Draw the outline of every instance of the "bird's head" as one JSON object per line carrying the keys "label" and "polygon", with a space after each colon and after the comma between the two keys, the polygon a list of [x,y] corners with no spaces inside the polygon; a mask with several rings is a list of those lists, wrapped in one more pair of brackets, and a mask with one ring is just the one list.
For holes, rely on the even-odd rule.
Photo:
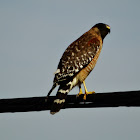
{"label": "bird's head", "polygon": [[102,38],[102,41],[109,32],[110,34],[110,26],[106,24],[102,23],[99,23],[95,25],[94,24],[93,28],[98,28]]}

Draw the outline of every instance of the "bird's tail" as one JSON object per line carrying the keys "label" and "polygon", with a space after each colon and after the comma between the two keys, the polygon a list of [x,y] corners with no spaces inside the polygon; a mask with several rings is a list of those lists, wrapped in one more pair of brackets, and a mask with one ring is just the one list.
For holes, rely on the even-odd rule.
{"label": "bird's tail", "polygon": [[58,112],[59,112],[60,108],[61,109],[65,102],[65,100],[67,96],[67,95],[71,89],[71,84],[70,83],[61,85],[60,86],[58,90],[56,95],[56,99],[55,99],[51,109],[50,113],[53,115]]}

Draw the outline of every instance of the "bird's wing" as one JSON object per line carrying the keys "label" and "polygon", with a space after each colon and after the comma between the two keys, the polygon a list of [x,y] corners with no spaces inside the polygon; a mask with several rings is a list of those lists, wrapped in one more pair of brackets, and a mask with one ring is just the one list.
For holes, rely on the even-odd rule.
{"label": "bird's wing", "polygon": [[58,66],[57,71],[55,74],[54,83],[59,83],[64,82],[68,80],[70,80],[79,72],[90,63],[97,53],[100,47],[101,47],[100,42],[100,41],[97,37],[87,33],[87,32],[84,34],[79,38],[75,41],[69,46],[68,47],[63,54]]}

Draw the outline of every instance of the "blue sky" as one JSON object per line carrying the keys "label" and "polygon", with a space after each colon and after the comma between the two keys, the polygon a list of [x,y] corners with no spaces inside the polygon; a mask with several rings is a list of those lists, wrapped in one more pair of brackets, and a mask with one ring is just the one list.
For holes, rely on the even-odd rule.
{"label": "blue sky", "polygon": [[[69,1],[65,0],[54,1],[44,0],[39,1],[35,0],[24,1],[16,0],[0,1],[0,67],[0,98],[11,98],[26,97],[45,96],[51,87],[52,85],[54,75],[53,74],[56,70],[59,60],[67,46],[88,30],[95,24],[99,22],[105,23],[111,26],[111,33],[105,38],[103,48],[95,69],[89,76],[86,81],[88,90],[93,90],[98,93],[105,92],[140,90],[140,77],[139,73],[140,69],[140,54],[139,56],[140,49],[139,42],[140,38],[139,34],[140,30],[139,26],[140,24],[140,12],[139,8],[140,2],[137,0],[132,1],[128,0],[114,1],[116,0],[85,0],[73,0]],[[48,111],[21,113],[6,113],[0,115],[0,119],[1,123],[0,128],[0,135],[2,140],[11,140],[18,139],[22,140],[27,139],[32,139],[36,140],[41,139],[58,139],[58,138],[71,140],[72,139],[94,139],[99,140],[103,139],[108,140],[125,140],[123,139],[131,140],[133,139],[138,140],[140,136],[139,132],[140,126],[139,120],[140,114],[139,108],[129,108],[122,107],[118,108],[83,109],[71,109],[63,110],[54,116],[50,115]],[[69,94],[78,94],[78,88],[74,88]],[[52,95],[56,94],[57,89],[55,89]]]}

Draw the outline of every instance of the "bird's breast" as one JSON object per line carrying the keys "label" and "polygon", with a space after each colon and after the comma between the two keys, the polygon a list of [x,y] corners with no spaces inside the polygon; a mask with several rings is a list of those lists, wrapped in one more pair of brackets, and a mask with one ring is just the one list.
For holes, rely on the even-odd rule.
{"label": "bird's breast", "polygon": [[99,55],[101,51],[102,47],[100,47],[96,54],[90,63],[77,74],[76,77],[79,81],[81,83],[85,80],[90,73],[94,68],[97,62]]}

